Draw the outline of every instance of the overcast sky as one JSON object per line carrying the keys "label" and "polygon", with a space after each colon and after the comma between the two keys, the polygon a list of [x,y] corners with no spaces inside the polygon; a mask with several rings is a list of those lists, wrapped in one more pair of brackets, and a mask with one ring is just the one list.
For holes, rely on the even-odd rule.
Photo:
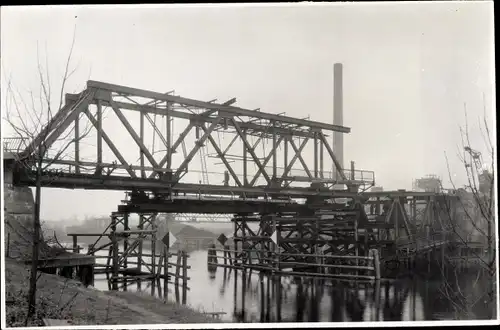
{"label": "overcast sky", "polygon": [[[323,5],[258,6],[114,7],[2,7],[1,25],[2,77],[11,76],[18,88],[38,90],[37,65],[37,42],[42,51],[46,46],[51,77],[55,81],[61,76],[75,25],[77,34],[72,63],[79,66],[68,86],[67,92],[81,91],[89,79],[163,92],[175,89],[176,94],[202,100],[217,98],[221,102],[236,96],[238,106],[297,117],[309,116],[314,120],[331,123],[333,119],[333,63],[344,63],[344,125],[353,129],[344,139],[345,161],[354,160],[357,168],[375,171],[377,183],[387,189],[411,188],[412,179],[431,173],[447,178],[444,151],[448,152],[451,166],[459,184],[464,176],[455,152],[460,142],[459,127],[464,121],[463,111],[465,102],[470,116],[473,144],[482,151],[483,145],[477,122],[483,111],[483,93],[489,121],[493,123],[494,87],[493,2],[480,2],[349,4]],[[123,197],[123,193],[47,190],[43,196],[42,211],[45,218],[64,218],[89,214],[110,214]],[[4,124],[4,137],[11,133]]]}

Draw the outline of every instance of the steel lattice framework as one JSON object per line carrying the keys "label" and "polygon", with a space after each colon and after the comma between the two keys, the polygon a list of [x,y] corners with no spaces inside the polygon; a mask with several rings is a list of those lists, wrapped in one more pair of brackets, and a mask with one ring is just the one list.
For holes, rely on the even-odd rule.
{"label": "steel lattice framework", "polygon": [[[58,175],[52,175],[49,171],[43,174],[42,185],[63,188],[126,190],[185,199],[213,199],[222,201],[238,199],[279,200],[320,195],[331,198],[332,189],[312,189],[315,183],[327,188],[337,183],[360,187],[374,184],[374,172],[341,168],[327,139],[332,132],[350,133],[350,129],[346,127],[241,108],[234,106],[236,98],[223,103],[199,101],[167,93],[155,92],[88,80],[86,89],[78,94],[67,94],[64,105],[37,136],[18,154],[21,163],[25,160],[24,169],[17,174],[19,184],[34,184],[26,165],[39,148],[55,149],[62,136],[74,135],[73,143],[62,152],[49,152],[43,162],[59,169]],[[203,181],[188,173],[197,173],[195,166],[201,162],[197,155],[201,157]],[[218,160],[211,168],[219,167],[220,171],[208,172],[206,160]],[[85,121],[90,129],[83,132]],[[325,171],[333,166],[335,173]],[[130,142],[119,145],[125,139]]]}

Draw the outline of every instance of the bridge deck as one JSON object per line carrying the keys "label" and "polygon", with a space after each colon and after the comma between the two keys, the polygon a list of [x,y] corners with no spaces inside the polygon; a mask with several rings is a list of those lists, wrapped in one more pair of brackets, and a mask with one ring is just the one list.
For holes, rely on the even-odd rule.
{"label": "bridge deck", "polygon": [[174,213],[191,213],[214,214],[220,214],[251,213],[255,212],[262,213],[271,213],[287,211],[288,212],[298,212],[308,208],[304,205],[298,204],[266,202],[267,201],[225,200],[201,200],[188,199],[184,200],[175,200],[171,202],[160,202],[119,205],[118,212],[151,212]]}
{"label": "bridge deck", "polygon": [[[67,173],[60,173],[56,176],[48,175],[42,175],[42,186],[57,188],[75,189],[131,191],[135,190],[178,195],[191,194],[191,198],[201,199],[206,198],[219,199],[223,196],[230,196],[231,200],[235,199],[268,198],[305,198],[309,197],[342,198],[352,198],[361,196],[367,198],[387,197],[391,198],[402,197],[423,200],[436,196],[442,196],[442,194],[429,192],[399,191],[365,192],[360,193],[343,190],[318,189],[307,187],[278,187],[274,188],[269,186],[232,186],[208,184],[183,183],[170,180],[133,178],[109,175],[109,176]],[[22,185],[34,186],[34,176],[27,173],[21,172],[15,184]],[[452,197],[455,195],[446,195],[446,197]]]}

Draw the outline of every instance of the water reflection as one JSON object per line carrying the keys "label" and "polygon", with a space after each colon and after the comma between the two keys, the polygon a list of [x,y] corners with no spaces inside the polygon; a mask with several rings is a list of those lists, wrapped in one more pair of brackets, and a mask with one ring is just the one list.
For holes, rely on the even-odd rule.
{"label": "water reflection", "polygon": [[[272,276],[253,271],[220,269],[215,275],[220,277],[218,292],[218,297],[220,301],[228,300],[228,296],[232,293],[232,314],[228,314],[226,319],[236,322],[319,322],[403,320],[421,320],[425,319],[421,295],[418,291],[409,287],[407,283],[402,282],[349,285],[325,279],[320,279],[296,277]],[[206,274],[212,279],[215,274]],[[196,299],[191,294],[189,300]],[[404,315],[403,310],[409,310]]]}
{"label": "water reflection", "polygon": [[[456,319],[451,307],[453,303],[441,295],[443,280],[432,280],[416,277],[403,280],[370,284],[348,284],[329,280],[299,277],[270,276],[254,271],[231,270],[219,267],[216,272],[219,291],[217,305],[228,313],[225,319],[235,322],[313,322],[366,321],[411,321],[445,319]],[[460,278],[464,282],[470,282],[465,275]],[[448,284],[457,282],[449,277]],[[196,299],[191,291],[189,299]],[[207,255],[199,251],[202,256]]]}
{"label": "water reflection", "polygon": [[[457,315],[453,313],[453,303],[442,294],[443,281],[416,278],[387,282],[349,284],[325,279],[284,276],[270,276],[254,271],[244,271],[219,267],[215,270],[206,267],[207,251],[195,251],[190,254],[189,263],[191,267],[188,275],[190,279],[188,284],[190,288],[186,303],[195,309],[211,312],[225,312],[221,319],[232,322],[298,322],[401,321],[447,319],[456,319]],[[169,301],[179,299],[178,291],[171,286],[168,290],[177,294],[168,294]],[[456,282],[470,283],[474,281],[464,276],[458,281],[449,281],[448,286]],[[103,289],[108,285],[102,277],[101,285],[97,279],[95,284]],[[142,292],[151,288],[150,281],[146,286],[143,282]],[[154,294],[161,296],[163,291],[160,285]],[[128,290],[137,290],[133,286],[129,285]],[[473,315],[479,317],[480,311]]]}

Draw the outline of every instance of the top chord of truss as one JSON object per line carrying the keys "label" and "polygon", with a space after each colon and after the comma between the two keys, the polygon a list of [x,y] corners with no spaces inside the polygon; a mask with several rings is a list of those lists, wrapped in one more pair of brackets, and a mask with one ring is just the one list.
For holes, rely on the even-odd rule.
{"label": "top chord of truss", "polygon": [[[53,175],[44,171],[42,182],[53,187],[70,187],[82,189],[136,189],[146,191],[175,189],[184,185],[192,187],[194,192],[207,186],[218,191],[231,191],[235,188],[245,191],[250,188],[264,193],[267,188],[281,189],[302,194],[305,184],[341,183],[354,186],[374,184],[374,176],[372,171],[356,171],[362,175],[349,174],[341,167],[327,138],[327,133],[335,132],[350,133],[350,128],[306,119],[302,119],[234,106],[235,98],[222,103],[196,100],[175,95],[171,92],[161,93],[95,81],[88,81],[86,90],[78,94],[67,94],[64,106],[29,140],[12,140],[8,147],[17,146],[21,149],[13,152],[26,171],[17,176],[23,184],[33,184],[29,171],[33,171],[33,158],[43,154],[44,169],[57,167],[64,175]],[[203,185],[198,175],[196,155],[200,155],[204,162],[215,154],[218,162],[209,165],[212,172],[224,173],[220,176],[210,174],[209,185],[206,165],[202,169]],[[241,160],[236,165],[233,159]],[[43,153],[35,152],[42,149]]]}
{"label": "top chord of truss", "polygon": [[[329,124],[320,122],[274,114],[232,106],[236,100],[232,99],[222,104],[218,104],[214,102],[208,102],[172,95],[168,93],[161,93],[95,81],[88,81],[87,87],[98,89],[100,92],[96,95],[96,99],[102,99],[103,102],[113,102],[121,108],[165,115],[168,108],[171,116],[180,118],[201,120],[207,122],[213,122],[215,119],[215,111],[221,116],[226,118],[233,117],[247,118],[247,121],[242,120],[240,124],[241,128],[259,131],[268,131],[270,127],[265,127],[274,124],[274,129],[308,129],[325,130],[346,133],[350,133],[350,128],[342,126]],[[129,102],[120,102],[114,100],[114,95],[118,96],[122,96],[126,98],[135,97],[146,99],[146,102],[142,103],[129,99]],[[202,113],[196,113],[195,110],[209,110]],[[174,111],[168,107],[175,107]],[[228,126],[232,126],[230,122]]]}

